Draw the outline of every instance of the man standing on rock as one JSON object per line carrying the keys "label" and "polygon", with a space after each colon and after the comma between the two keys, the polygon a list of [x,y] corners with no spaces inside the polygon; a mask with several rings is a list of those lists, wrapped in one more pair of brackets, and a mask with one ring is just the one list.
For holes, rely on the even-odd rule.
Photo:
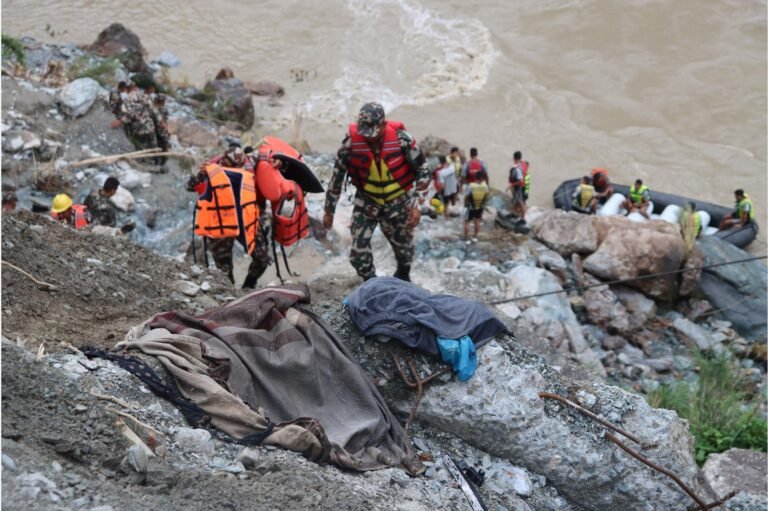
{"label": "man standing on rock", "polygon": [[357,123],[352,123],[339,151],[326,196],[323,224],[326,229],[331,228],[344,181],[347,174],[357,190],[353,204],[351,232],[352,236],[352,246],[350,252],[350,263],[365,281],[376,276],[371,247],[371,240],[377,224],[393,248],[398,268],[393,276],[410,282],[410,271],[413,254],[413,233],[421,218],[420,206],[424,201],[431,177],[426,159],[418,148],[415,140],[400,122],[386,120],[384,108],[378,103],[372,102],[364,104],[359,113]]}
{"label": "man standing on rock", "polygon": [[157,147],[156,129],[149,98],[132,82],[128,87],[126,93],[119,95],[122,99],[118,106],[116,114],[117,118],[110,126],[114,129],[123,127],[127,137],[133,143],[137,150],[148,149]]}

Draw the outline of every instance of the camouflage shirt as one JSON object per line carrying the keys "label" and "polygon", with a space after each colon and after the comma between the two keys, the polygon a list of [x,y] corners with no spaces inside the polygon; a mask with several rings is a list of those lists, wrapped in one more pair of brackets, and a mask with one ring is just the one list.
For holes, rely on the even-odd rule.
{"label": "camouflage shirt", "polygon": [[105,226],[115,227],[117,223],[117,208],[108,197],[103,196],[98,189],[94,189],[85,199],[84,204],[88,209],[91,214],[94,223]]}
{"label": "camouflage shirt", "polygon": [[[414,185],[406,193],[408,207],[413,208],[424,202],[431,179],[431,174],[426,160],[416,145],[415,139],[405,130],[398,130],[397,135],[404,155],[412,170],[416,174]],[[349,159],[351,152],[351,137],[347,133],[337,154],[337,158],[326,195],[325,212],[333,215],[337,205],[348,170]],[[365,199],[366,195],[362,190],[357,191]]]}
{"label": "camouflage shirt", "polygon": [[120,119],[130,127],[130,131],[137,136],[155,134],[155,124],[153,120],[153,112],[147,96],[143,94],[130,93],[122,104]]}

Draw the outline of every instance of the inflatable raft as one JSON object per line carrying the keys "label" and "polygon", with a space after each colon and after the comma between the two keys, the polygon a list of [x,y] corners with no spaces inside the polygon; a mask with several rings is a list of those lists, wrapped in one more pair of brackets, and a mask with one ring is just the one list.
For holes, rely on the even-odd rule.
{"label": "inflatable raft", "polygon": [[[702,235],[714,235],[741,248],[746,247],[756,238],[758,231],[758,226],[756,222],[752,222],[744,228],[734,228],[719,231],[718,227],[723,217],[736,209],[675,195],[651,190],[651,219],[658,219],[673,223],[678,223],[682,209],[688,202],[693,201],[702,217]],[[610,199],[598,209],[597,216],[607,216],[627,213],[620,207],[629,192],[629,186],[611,183],[615,191]],[[555,207],[568,211],[573,210],[572,203],[572,193],[580,183],[580,179],[565,180],[555,191],[553,197]],[[627,216],[633,221],[646,221],[643,216],[636,212]]]}

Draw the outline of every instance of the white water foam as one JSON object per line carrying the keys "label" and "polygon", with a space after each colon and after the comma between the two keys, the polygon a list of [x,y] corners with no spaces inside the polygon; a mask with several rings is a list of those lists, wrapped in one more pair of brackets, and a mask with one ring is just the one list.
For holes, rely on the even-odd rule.
{"label": "white water foam", "polygon": [[492,44],[490,30],[477,19],[444,17],[423,6],[416,0],[348,0],[347,6],[356,20],[350,30],[353,47],[340,57],[349,60],[342,65],[341,76],[334,81],[330,89],[316,92],[282,117],[283,124],[289,124],[299,117],[342,125],[353,117],[362,103],[373,100],[380,101],[388,112],[404,104],[421,106],[481,90],[487,81],[497,52]]}

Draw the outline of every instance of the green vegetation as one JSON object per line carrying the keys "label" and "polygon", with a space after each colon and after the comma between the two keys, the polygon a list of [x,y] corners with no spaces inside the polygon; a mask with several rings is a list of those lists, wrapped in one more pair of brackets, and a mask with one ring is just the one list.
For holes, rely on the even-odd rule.
{"label": "green vegetation", "polygon": [[722,356],[709,359],[698,353],[695,360],[700,369],[698,384],[690,385],[685,382],[660,387],[648,395],[648,402],[655,407],[675,410],[683,418],[688,420],[691,432],[695,438],[696,461],[701,465],[711,453],[722,452],[735,447],[766,451],[768,424],[757,415],[757,408],[760,404],[754,402],[756,396],[747,391],[750,385],[738,372],[738,366],[732,361]]}
{"label": "green vegetation", "polygon": [[77,59],[70,67],[68,74],[69,80],[87,77],[94,79],[103,86],[113,87],[117,85],[116,73],[121,66],[121,62],[116,58],[106,58],[102,59],[84,56]]}
{"label": "green vegetation", "polygon": [[21,42],[17,39],[8,35],[2,34],[1,38],[2,40],[2,58],[8,58],[15,57],[18,64],[23,65],[25,64],[25,57],[24,48]]}

